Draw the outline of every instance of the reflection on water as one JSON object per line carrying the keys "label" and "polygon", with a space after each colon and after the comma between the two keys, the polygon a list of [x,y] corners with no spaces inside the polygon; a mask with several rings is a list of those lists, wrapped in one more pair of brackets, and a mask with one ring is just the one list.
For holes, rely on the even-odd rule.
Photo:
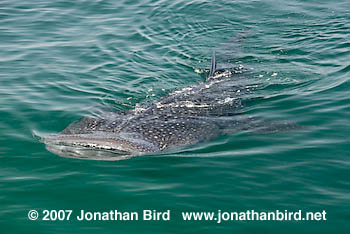
{"label": "reflection on water", "polygon": [[[122,232],[177,232],[182,229],[197,232],[210,233],[218,228],[223,232],[252,233],[263,230],[274,232],[283,228],[289,232],[333,232],[346,233],[348,229],[347,216],[349,212],[348,153],[349,112],[348,108],[349,78],[349,2],[287,1],[171,1],[45,1],[26,2],[16,1],[0,1],[0,130],[0,181],[2,206],[0,217],[1,230],[11,230],[15,233],[33,231],[60,233],[68,228],[74,233],[118,230]],[[33,132],[49,134],[60,132],[74,121],[102,116],[106,113],[142,108],[146,104],[157,103],[168,94],[192,85],[196,86],[205,80],[205,73],[195,73],[209,68],[212,48],[216,50],[223,67],[244,66],[244,79],[236,79],[230,86],[244,86],[245,96],[240,100],[243,107],[238,112],[272,121],[290,121],[310,128],[299,131],[280,132],[273,134],[257,134],[244,131],[223,135],[211,140],[160,154],[150,154],[116,162],[83,160],[57,157],[46,150],[43,144],[33,137]],[[176,217],[178,211],[191,209],[199,211],[225,209],[229,211],[253,209],[259,211],[281,209],[294,210],[327,211],[329,221],[321,223],[228,223],[218,226],[209,223],[187,224]],[[154,224],[138,222],[132,223],[55,223],[29,222],[26,217],[28,210],[63,209],[102,211],[111,209],[130,210],[154,209],[161,210],[171,209],[174,215],[171,221]],[[216,92],[223,96],[220,100],[223,104],[236,100],[225,92]]]}

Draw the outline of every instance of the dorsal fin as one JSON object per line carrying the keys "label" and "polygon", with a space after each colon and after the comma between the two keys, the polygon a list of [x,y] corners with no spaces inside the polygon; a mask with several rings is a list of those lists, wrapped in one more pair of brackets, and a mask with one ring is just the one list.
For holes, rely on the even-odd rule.
{"label": "dorsal fin", "polygon": [[214,74],[216,70],[216,60],[215,55],[215,51],[213,48],[212,54],[211,65],[209,74],[208,78],[212,77]]}

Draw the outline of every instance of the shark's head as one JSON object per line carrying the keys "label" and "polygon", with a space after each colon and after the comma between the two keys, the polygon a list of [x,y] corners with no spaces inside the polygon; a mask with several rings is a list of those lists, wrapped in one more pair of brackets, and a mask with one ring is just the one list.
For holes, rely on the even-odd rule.
{"label": "shark's head", "polygon": [[90,134],[78,134],[74,135],[60,134],[49,135],[39,140],[46,145],[46,149],[53,153],[63,157],[71,157],[84,159],[107,160],[119,160],[147,153],[159,151],[160,150],[151,143],[144,140],[135,138],[131,135],[125,134],[119,134],[115,135],[104,132],[98,132]]}
{"label": "shark's head", "polygon": [[102,160],[120,160],[147,153],[159,151],[159,148],[154,144],[142,138],[138,133],[130,132],[115,132],[104,123],[104,128],[102,128],[96,120],[89,118],[86,118],[70,125],[60,133],[43,136],[39,134],[35,134],[40,141],[46,145],[47,150],[57,155],[64,157],[70,157],[83,159]]}

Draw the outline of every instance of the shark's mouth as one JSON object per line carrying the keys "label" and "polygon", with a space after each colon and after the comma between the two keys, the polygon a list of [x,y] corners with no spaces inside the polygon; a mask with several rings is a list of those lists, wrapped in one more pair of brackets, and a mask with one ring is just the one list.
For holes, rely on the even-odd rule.
{"label": "shark's mouth", "polygon": [[91,134],[56,134],[43,137],[36,135],[37,139],[46,145],[46,149],[53,153],[62,157],[96,160],[107,160],[112,161],[121,160],[147,153],[159,151],[159,148],[153,144],[138,137],[133,134],[126,133],[124,134],[115,134],[97,133],[99,132]]}

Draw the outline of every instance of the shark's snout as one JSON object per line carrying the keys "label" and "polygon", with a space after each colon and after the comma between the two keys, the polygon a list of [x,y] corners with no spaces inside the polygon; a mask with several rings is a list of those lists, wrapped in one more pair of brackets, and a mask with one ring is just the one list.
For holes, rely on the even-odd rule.
{"label": "shark's snout", "polygon": [[87,159],[110,160],[119,160],[146,153],[159,151],[159,148],[151,143],[141,139],[139,139],[133,134],[108,134],[104,133],[82,134],[58,134],[48,135],[44,137],[37,137],[37,139],[46,145],[46,149],[53,153],[63,157],[70,157]]}

